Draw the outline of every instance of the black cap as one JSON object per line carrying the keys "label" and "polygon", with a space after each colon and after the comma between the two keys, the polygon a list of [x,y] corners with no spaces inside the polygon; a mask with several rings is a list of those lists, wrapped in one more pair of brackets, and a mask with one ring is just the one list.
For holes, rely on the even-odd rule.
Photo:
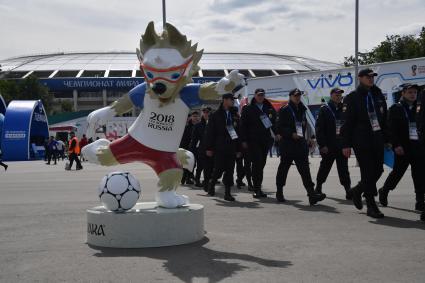
{"label": "black cap", "polygon": [[222,95],[222,99],[228,99],[229,98],[234,99],[234,97],[232,93],[227,93]]}
{"label": "black cap", "polygon": [[289,96],[296,95],[302,95],[302,91],[297,88],[294,89],[289,92]]}
{"label": "black cap", "polygon": [[416,84],[408,83],[406,83],[402,85],[401,84],[400,88],[401,86],[403,91],[407,90],[411,88],[414,88],[418,90],[419,88],[420,87]]}
{"label": "black cap", "polygon": [[366,69],[361,70],[358,74],[359,77],[368,76],[375,76],[379,75],[372,70],[373,69],[368,68]]}
{"label": "black cap", "polygon": [[255,90],[255,94],[260,93],[265,94],[265,92],[263,88],[258,88]]}
{"label": "black cap", "polygon": [[340,94],[344,93],[344,90],[340,88],[336,87],[332,89],[331,88],[330,94],[336,93]]}
{"label": "black cap", "polygon": [[202,107],[202,112],[208,111],[209,112],[213,111],[212,110],[211,107],[204,107],[203,109]]}

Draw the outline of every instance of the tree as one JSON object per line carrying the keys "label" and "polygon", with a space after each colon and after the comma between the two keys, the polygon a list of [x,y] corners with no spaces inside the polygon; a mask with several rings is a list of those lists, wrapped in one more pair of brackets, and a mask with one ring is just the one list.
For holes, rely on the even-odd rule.
{"label": "tree", "polygon": [[[369,51],[362,53],[359,52],[359,64],[361,65],[400,60],[415,58],[420,57],[425,57],[425,27],[422,27],[421,32],[417,35],[387,35],[385,40]],[[352,55],[344,58],[344,66],[350,66],[354,65],[355,57]]]}
{"label": "tree", "polygon": [[62,100],[61,103],[61,111],[64,112],[72,112],[73,110],[73,103],[71,101],[67,100]]}
{"label": "tree", "polygon": [[49,93],[48,88],[40,84],[38,78],[34,76],[29,76],[22,80],[0,80],[0,92],[4,98],[7,104],[12,100],[41,100],[48,115],[51,112],[54,98],[53,94]]}

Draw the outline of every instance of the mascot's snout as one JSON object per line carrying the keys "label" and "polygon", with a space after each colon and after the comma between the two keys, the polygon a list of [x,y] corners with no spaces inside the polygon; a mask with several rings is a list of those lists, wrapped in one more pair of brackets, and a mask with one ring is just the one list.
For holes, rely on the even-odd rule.
{"label": "mascot's snout", "polygon": [[164,84],[159,82],[160,83],[155,83],[152,88],[153,92],[158,95],[161,95],[166,92],[167,88],[168,87]]}

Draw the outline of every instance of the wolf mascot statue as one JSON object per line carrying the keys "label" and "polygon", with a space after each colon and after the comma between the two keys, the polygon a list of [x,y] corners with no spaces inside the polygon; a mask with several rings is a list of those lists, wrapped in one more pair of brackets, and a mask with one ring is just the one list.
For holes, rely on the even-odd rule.
{"label": "wolf mascot statue", "polygon": [[219,99],[223,94],[238,91],[244,84],[243,76],[236,69],[216,83],[212,82],[203,84],[192,83],[192,76],[198,72],[198,66],[203,50],[197,51],[197,44],[194,45],[172,25],[167,23],[161,35],[156,33],[153,22],[150,22],[140,40],[140,49],[137,49],[137,55],[140,62],[140,66],[145,82],[135,87],[131,91],[109,106],[93,111],[87,118],[89,126],[88,134],[93,133],[93,129],[106,124],[109,119],[129,111],[134,106],[141,108],[141,113],[129,129],[128,134],[121,138],[112,142],[102,138],[84,147],[82,153],[90,162],[106,166],[135,162],[142,162],[153,168],[159,178],[159,190],[156,195],[156,200],[159,206],[167,208],[174,208],[187,204],[189,200],[186,196],[177,194],[176,190],[181,180],[183,172],[181,167],[188,165],[191,153],[178,148],[190,109],[202,105],[204,100]]}

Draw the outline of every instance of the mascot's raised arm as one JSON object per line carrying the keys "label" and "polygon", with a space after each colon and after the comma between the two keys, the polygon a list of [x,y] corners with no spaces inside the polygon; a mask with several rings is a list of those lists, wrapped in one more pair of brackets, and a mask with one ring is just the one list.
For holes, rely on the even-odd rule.
{"label": "mascot's raised arm", "polygon": [[187,118],[191,108],[201,105],[204,100],[219,99],[223,94],[236,91],[244,85],[244,77],[235,70],[217,82],[201,84],[192,83],[192,76],[199,71],[198,65],[203,51],[197,51],[197,44],[194,45],[172,25],[167,23],[164,30],[160,35],[156,33],[153,22],[150,22],[140,41],[140,47],[137,51],[141,69],[145,82],[135,87],[131,91],[109,106],[94,111],[88,115],[88,136],[93,136],[94,129],[105,124],[115,116],[127,112],[136,106],[142,109],[141,113],[129,129],[128,134],[121,138],[112,142],[101,139],[84,147],[82,153],[90,162],[106,166],[139,161],[151,166],[159,177],[159,191],[156,196],[156,200],[159,206],[173,208],[188,204],[188,197],[176,194],[176,190],[182,178],[182,166],[187,166],[190,153],[178,148],[183,134]]}

